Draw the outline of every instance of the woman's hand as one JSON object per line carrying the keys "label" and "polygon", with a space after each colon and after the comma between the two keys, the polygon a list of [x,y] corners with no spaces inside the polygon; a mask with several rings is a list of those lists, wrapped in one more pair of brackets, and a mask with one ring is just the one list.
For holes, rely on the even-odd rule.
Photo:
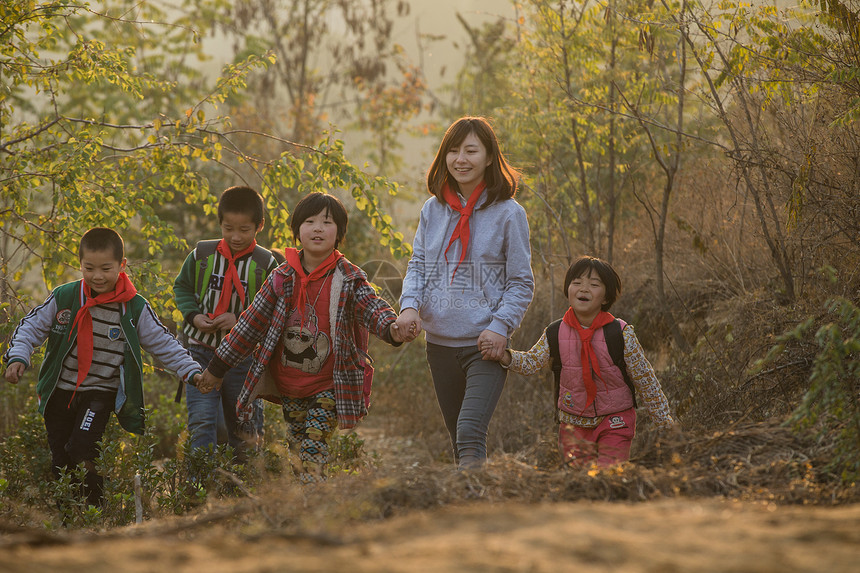
{"label": "woman's hand", "polygon": [[392,327],[392,334],[396,329],[401,342],[411,342],[421,333],[422,329],[421,320],[418,311],[413,308],[408,308],[403,310]]}
{"label": "woman's hand", "polygon": [[486,360],[501,361],[504,357],[507,344],[507,338],[489,330],[485,330],[478,336],[478,347],[482,354],[482,359]]}

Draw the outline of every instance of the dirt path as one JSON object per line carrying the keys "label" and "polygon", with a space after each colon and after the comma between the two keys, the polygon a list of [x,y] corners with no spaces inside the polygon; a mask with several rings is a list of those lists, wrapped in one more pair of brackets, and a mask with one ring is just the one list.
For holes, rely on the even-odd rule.
{"label": "dirt path", "polygon": [[144,536],[138,539],[91,540],[50,547],[19,546],[0,549],[0,571],[11,573],[86,572],[90,573],[185,572],[225,573],[283,571],[427,572],[496,571],[554,573],[561,570],[583,572],[801,572],[847,573],[860,571],[860,506],[831,508],[811,507],[777,507],[760,504],[712,501],[670,500],[636,504],[591,503],[521,504],[469,504],[413,513],[383,521],[362,524],[353,531],[300,538],[280,536],[277,532],[251,536],[215,527],[171,535]]}
{"label": "dirt path", "polygon": [[[388,438],[379,431],[364,431],[370,451],[382,457],[381,470],[341,476],[324,485],[309,488],[273,482],[253,498],[226,498],[181,518],[157,519],[103,533],[84,531],[54,534],[38,529],[22,532],[13,527],[0,534],[0,573],[164,573],[371,572],[376,573],[501,572],[556,573],[560,571],[643,573],[790,573],[795,572],[860,573],[860,504],[832,507],[665,497],[636,503],[576,501],[541,502],[513,501],[518,490],[545,491],[541,474],[515,462],[494,461],[491,472],[467,481],[446,465],[439,466],[408,440]],[[462,494],[489,486],[481,500]]]}

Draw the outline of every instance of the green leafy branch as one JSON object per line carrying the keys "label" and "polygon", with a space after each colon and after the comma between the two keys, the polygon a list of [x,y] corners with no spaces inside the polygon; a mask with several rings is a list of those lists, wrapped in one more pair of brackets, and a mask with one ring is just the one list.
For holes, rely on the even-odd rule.
{"label": "green leafy branch", "polygon": [[[786,423],[798,430],[812,430],[818,439],[832,439],[833,446],[832,457],[826,468],[838,472],[844,484],[860,480],[860,309],[851,300],[837,297],[828,301],[825,312],[832,320],[818,327],[813,337],[818,347],[809,378],[810,385],[803,398]],[[817,321],[813,318],[809,318],[790,331],[777,338],[777,342],[763,359],[755,365],[758,370],[776,361],[785,354],[786,344],[792,341],[808,339]]]}

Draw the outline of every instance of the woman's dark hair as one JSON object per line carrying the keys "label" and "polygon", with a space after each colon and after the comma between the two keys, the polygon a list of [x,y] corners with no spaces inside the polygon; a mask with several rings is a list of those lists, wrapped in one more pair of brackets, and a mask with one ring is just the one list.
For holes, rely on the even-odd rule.
{"label": "woman's dark hair", "polygon": [[589,276],[593,270],[597,273],[604,285],[605,289],[605,301],[600,310],[608,311],[621,292],[621,280],[611,264],[599,258],[590,256],[582,256],[573,263],[569,268],[565,276],[563,292],[565,298],[567,298],[569,286],[574,279]]}
{"label": "woman's dark hair", "polygon": [[444,203],[442,191],[446,181],[452,190],[459,191],[458,184],[448,171],[446,158],[450,149],[460,145],[470,133],[474,133],[485,148],[491,163],[487,166],[484,176],[488,198],[482,206],[489,205],[496,201],[512,198],[516,194],[520,173],[505,160],[500,150],[497,138],[490,124],[485,118],[467,116],[457,120],[447,129],[427,176],[428,191]]}
{"label": "woman's dark hair", "polygon": [[320,192],[312,192],[300,200],[290,216],[290,227],[295,240],[299,241],[301,224],[307,219],[323,211],[332,218],[337,226],[337,234],[334,246],[336,249],[346,234],[348,223],[348,213],[340,200],[333,195]]}

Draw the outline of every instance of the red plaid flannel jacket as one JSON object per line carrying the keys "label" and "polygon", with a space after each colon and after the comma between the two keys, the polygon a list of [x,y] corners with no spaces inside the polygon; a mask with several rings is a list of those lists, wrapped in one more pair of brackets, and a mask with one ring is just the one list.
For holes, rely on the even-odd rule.
{"label": "red plaid flannel jacket", "polygon": [[[368,331],[389,344],[395,344],[390,337],[389,328],[397,316],[387,301],[379,297],[362,270],[343,257],[338,262],[332,277],[331,298],[337,305],[332,331],[334,361],[333,377],[338,423],[342,429],[352,428],[368,413],[365,398],[365,368],[371,368],[366,350]],[[254,353],[254,360],[237,403],[237,411],[241,420],[250,419],[251,405],[254,399],[261,397],[280,404],[280,396],[267,367],[276,346],[281,338],[289,311],[294,307],[293,292],[296,273],[288,264],[284,263],[269,275],[251,304],[241,315],[237,323],[216,350],[216,357],[231,367],[238,364],[250,354]]]}

